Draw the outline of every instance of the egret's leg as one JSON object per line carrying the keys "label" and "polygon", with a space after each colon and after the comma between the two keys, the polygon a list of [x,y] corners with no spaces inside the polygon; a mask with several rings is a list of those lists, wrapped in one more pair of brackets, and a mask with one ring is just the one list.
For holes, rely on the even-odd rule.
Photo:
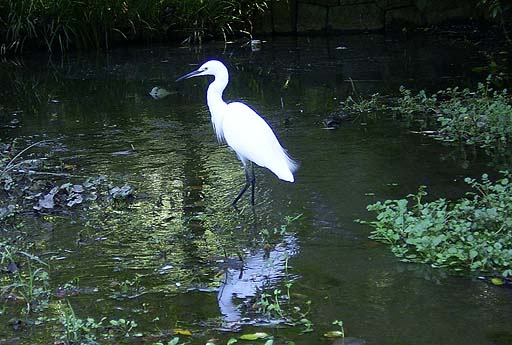
{"label": "egret's leg", "polygon": [[[253,180],[254,179],[250,177],[249,171],[246,164],[244,164],[244,168],[246,180],[246,182],[245,184],[238,195],[232,203],[232,206],[236,208],[236,204],[242,196],[246,191],[251,184]],[[254,187],[253,189],[253,199],[252,201],[254,205]]]}
{"label": "egret's leg", "polygon": [[251,162],[250,161],[252,173],[251,183],[252,187],[252,194],[251,203],[254,207],[255,203],[255,181],[254,164]]}

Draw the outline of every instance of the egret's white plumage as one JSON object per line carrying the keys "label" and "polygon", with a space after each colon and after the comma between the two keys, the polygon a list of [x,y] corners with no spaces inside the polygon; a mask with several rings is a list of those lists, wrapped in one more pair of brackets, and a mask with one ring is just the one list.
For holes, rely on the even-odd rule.
{"label": "egret's white plumage", "polygon": [[247,166],[248,160],[272,171],[279,178],[285,181],[294,182],[293,172],[297,169],[297,164],[288,156],[270,127],[265,120],[246,104],[239,102],[226,103],[223,99],[222,94],[228,83],[229,79],[228,70],[222,62],[215,60],[209,60],[197,69],[177,79],[180,80],[196,76],[212,75],[216,78],[209,86],[207,92],[207,102],[211,115],[212,124],[219,142],[225,142],[234,150],[244,166],[247,180],[245,186],[233,203],[233,206],[252,183],[253,196],[252,200],[254,204],[254,177],[250,178]]}

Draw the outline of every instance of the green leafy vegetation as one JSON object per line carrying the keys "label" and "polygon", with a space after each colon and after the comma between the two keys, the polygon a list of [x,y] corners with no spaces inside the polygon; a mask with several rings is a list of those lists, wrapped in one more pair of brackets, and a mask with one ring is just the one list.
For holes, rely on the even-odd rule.
{"label": "green leafy vegetation", "polygon": [[274,320],[274,322],[281,322],[301,328],[300,334],[312,332],[314,324],[308,317],[311,311],[311,301],[306,296],[298,294],[294,295],[292,291],[294,284],[288,272],[288,259],[286,265],[286,275],[281,288],[266,289],[259,292],[251,305],[251,312],[262,316],[269,320]]}
{"label": "green leafy vegetation", "polygon": [[420,124],[420,128],[423,129],[432,122],[429,118],[436,114],[436,103],[437,99],[435,96],[429,97],[423,89],[414,95],[412,91],[402,86],[399,90],[400,95],[387,109],[391,111],[395,119],[399,119],[405,121],[408,125],[413,126],[415,122]]}
{"label": "green leafy vegetation", "polygon": [[336,320],[332,322],[333,325],[337,325],[339,328],[339,330],[329,331],[325,333],[324,332],[324,337],[329,338],[344,338],[345,336],[345,332],[343,324],[343,321],[339,320]]}
{"label": "green leafy vegetation", "polygon": [[350,96],[341,104],[340,113],[349,113],[352,117],[357,118],[362,115],[364,120],[377,120],[387,115],[397,121],[401,121],[406,127],[419,131],[443,142],[469,145],[484,149],[490,155],[494,157],[507,155],[512,142],[512,97],[507,89],[497,90],[492,88],[493,77],[489,76],[485,83],[479,83],[476,90],[456,87],[438,91],[429,96],[426,91],[421,90],[416,93],[404,87],[400,87],[399,91],[400,95],[396,98],[384,97],[375,94],[368,98]]}
{"label": "green leafy vegetation", "polygon": [[476,145],[494,151],[505,151],[512,141],[512,103],[508,90],[497,91],[492,89],[489,77],[486,83],[479,83],[476,91],[472,91],[468,88],[460,89],[456,87],[440,91],[429,97],[425,92],[421,91],[415,95],[409,90],[402,87],[400,91],[401,95],[390,109],[395,114],[410,122],[417,121],[422,129],[435,124],[433,120],[437,122],[437,130],[434,136],[438,139],[449,142],[458,142],[470,145]]}
{"label": "green leafy vegetation", "polygon": [[380,95],[377,93],[370,96],[370,98],[365,98],[358,95],[348,96],[346,100],[341,103],[343,109],[349,113],[352,117],[357,118],[361,117],[362,121],[370,119],[374,120],[378,115],[380,111],[384,108],[380,100],[381,99]]}
{"label": "green leafy vegetation", "polygon": [[264,228],[259,231],[261,239],[262,246],[272,246],[279,242],[283,237],[287,234],[289,225],[301,218],[303,215],[302,213],[295,216],[285,216],[283,224],[281,224],[279,228],[275,227],[271,230]]}
{"label": "green leafy vegetation", "polygon": [[485,9],[492,18],[495,18],[503,16],[503,13],[509,10],[510,8],[509,4],[505,4],[500,0],[479,0],[478,5]]}
{"label": "green leafy vegetation", "polygon": [[[0,274],[0,300],[7,306],[11,306],[23,316],[26,316],[35,312],[40,311],[47,307],[48,300],[50,295],[49,286],[48,265],[37,256],[30,253],[16,245],[6,242],[0,242]],[[17,302],[22,302],[23,307],[20,309],[16,307]]]}
{"label": "green leafy vegetation", "polygon": [[43,45],[50,51],[65,51],[71,48],[108,48],[113,42],[121,40],[143,40],[173,36],[182,37],[187,42],[200,42],[207,36],[219,36],[225,39],[236,34],[250,35],[252,28],[251,19],[255,13],[263,11],[267,8],[267,0],[250,1],[220,0],[189,0],[185,1],[165,0],[138,1],[134,0],[89,1],[71,0],[5,0],[0,3],[0,35],[2,43],[0,47],[0,55],[21,53],[27,49]]}
{"label": "green leafy vegetation", "polygon": [[146,2],[117,0],[111,1],[46,0],[38,1],[32,0],[8,0],[2,2],[0,10],[2,23],[5,25],[1,33],[5,40],[1,48],[3,53],[20,53],[28,46],[33,46],[42,41],[50,52],[55,49],[64,51],[72,46],[80,48],[85,47],[107,47],[112,40],[122,38],[126,39],[145,35],[155,31],[164,30],[164,25],[159,25],[159,19],[165,6],[163,1],[150,1]]}
{"label": "green leafy vegetation", "polygon": [[504,150],[512,142],[512,106],[507,90],[500,91],[493,91],[488,85],[480,84],[476,92],[472,92],[467,89],[459,90],[456,88],[440,92],[439,96],[446,96],[447,100],[439,104],[439,116],[438,121],[441,126],[439,133],[439,137],[444,140],[456,140],[468,144],[473,144],[490,149]]}
{"label": "green leafy vegetation", "polygon": [[459,271],[476,271],[500,275],[504,277],[512,276],[512,182],[510,173],[503,171],[503,177],[494,183],[484,174],[481,181],[469,178],[464,180],[473,189],[465,197],[455,201],[449,201],[443,198],[428,202],[424,201],[427,194],[425,187],[420,187],[418,193],[409,195],[406,199],[388,200],[369,205],[368,210],[378,213],[375,221],[358,221],[374,228],[371,238],[391,245],[393,253],[407,262],[429,263],[435,267],[445,267]]}
{"label": "green leafy vegetation", "polygon": [[[508,277],[512,275],[512,207],[510,174],[504,171],[504,177],[493,184],[485,174],[480,182],[469,178],[465,180],[473,189],[462,199],[455,201],[449,201],[443,198],[428,202],[424,201],[427,194],[425,186],[420,187],[419,192],[403,199],[378,202],[368,206],[368,210],[378,213],[375,222],[358,221],[370,225],[374,228],[370,237],[379,241],[391,244],[393,252],[404,261],[428,263],[436,267],[447,267],[454,270],[484,272]],[[429,97],[425,91],[420,91],[416,94],[404,87],[400,87],[400,97],[391,101],[385,108],[392,113],[394,118],[402,121],[409,127],[417,127],[437,139],[446,142],[452,142],[484,148],[488,153],[495,155],[506,154],[512,141],[512,102],[507,90],[498,91],[491,89],[491,77],[484,83],[479,83],[476,92],[469,89],[449,88],[438,92]],[[425,131],[432,127],[434,131]]]}
{"label": "green leafy vegetation", "polygon": [[143,334],[135,331],[138,325],[135,321],[124,319],[110,319],[105,325],[104,322],[108,319],[104,317],[97,321],[93,318],[82,319],[77,316],[69,301],[65,304],[60,301],[56,303],[56,310],[58,314],[57,319],[50,319],[50,321],[57,321],[61,327],[60,342],[55,343],[70,344],[95,344],[100,343],[104,340],[117,342],[122,339],[133,338],[140,338]]}
{"label": "green leafy vegetation", "polygon": [[69,301],[66,303],[57,303],[58,321],[62,327],[62,334],[59,339],[65,344],[95,343],[97,338],[95,332],[102,327],[102,323],[105,318],[104,318],[98,322],[91,318],[84,320],[77,317]]}
{"label": "green leafy vegetation", "polygon": [[220,35],[225,40],[236,34],[243,34],[251,37],[252,23],[251,19],[255,13],[266,11],[268,0],[262,0],[251,1],[245,0],[241,1],[229,0],[187,0],[185,1],[174,1],[173,4],[175,10],[178,29],[184,33],[185,42],[200,42],[209,36]]}
{"label": "green leafy vegetation", "polygon": [[507,1],[497,0],[479,0],[477,4],[479,7],[483,8],[488,15],[492,18],[499,21],[506,39],[510,44],[512,41],[507,30],[507,25],[505,19],[509,14],[512,7]]}
{"label": "green leafy vegetation", "polygon": [[351,78],[350,80],[352,89],[352,94],[348,96],[345,100],[340,102],[341,107],[338,110],[334,111],[328,119],[324,120],[325,127],[332,127],[336,128],[340,126],[334,123],[330,124],[332,121],[336,122],[348,119],[358,120],[363,124],[370,120],[376,120],[386,108],[381,99],[383,99],[379,93],[372,94],[369,98],[361,96]]}

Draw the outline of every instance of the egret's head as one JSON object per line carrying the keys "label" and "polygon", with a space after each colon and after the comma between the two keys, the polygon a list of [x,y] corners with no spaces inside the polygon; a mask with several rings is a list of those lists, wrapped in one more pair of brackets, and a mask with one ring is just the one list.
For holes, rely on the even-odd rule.
{"label": "egret's head", "polygon": [[228,74],[227,69],[223,63],[217,60],[210,60],[201,65],[198,69],[193,71],[178,78],[176,81],[180,81],[181,80],[186,79],[197,76],[203,76],[208,75],[219,76],[223,74]]}

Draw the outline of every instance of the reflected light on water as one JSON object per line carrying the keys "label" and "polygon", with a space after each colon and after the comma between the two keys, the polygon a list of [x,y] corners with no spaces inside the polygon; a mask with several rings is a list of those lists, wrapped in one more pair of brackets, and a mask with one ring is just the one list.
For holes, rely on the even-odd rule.
{"label": "reflected light on water", "polygon": [[263,250],[257,250],[246,255],[243,259],[243,266],[239,269],[228,268],[221,283],[218,294],[218,302],[220,311],[225,322],[232,323],[240,322],[242,317],[241,307],[237,301],[246,301],[254,297],[269,287],[276,286],[283,278],[287,274],[286,267],[288,260],[299,251],[298,243],[296,238],[292,236],[286,236],[281,244],[277,245],[269,251]]}

